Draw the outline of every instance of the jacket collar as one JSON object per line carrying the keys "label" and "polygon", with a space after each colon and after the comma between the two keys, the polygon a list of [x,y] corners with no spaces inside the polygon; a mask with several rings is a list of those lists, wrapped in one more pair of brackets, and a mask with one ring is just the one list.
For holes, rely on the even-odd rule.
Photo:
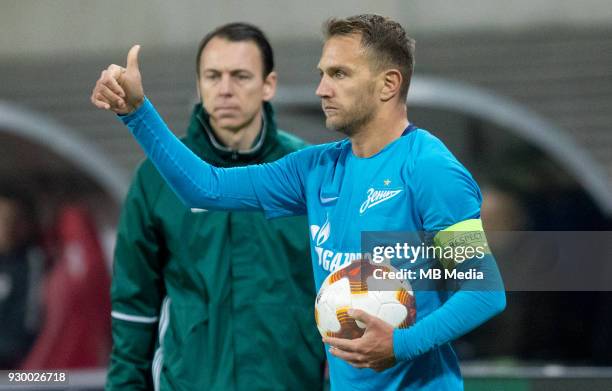
{"label": "jacket collar", "polygon": [[261,131],[256,139],[255,143],[248,151],[236,151],[229,148],[220,143],[215,136],[210,123],[209,115],[203,107],[201,103],[196,104],[192,113],[189,127],[187,133],[186,143],[197,154],[202,158],[211,163],[218,166],[237,166],[251,164],[261,162],[274,147],[277,141],[277,130],[273,107],[269,102],[264,102],[262,109],[263,110]]}

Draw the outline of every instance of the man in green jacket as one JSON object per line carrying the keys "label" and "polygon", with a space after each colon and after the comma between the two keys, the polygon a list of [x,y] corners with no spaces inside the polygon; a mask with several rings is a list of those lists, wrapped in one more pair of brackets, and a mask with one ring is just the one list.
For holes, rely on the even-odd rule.
{"label": "man in green jacket", "polygon": [[[184,390],[311,390],[322,389],[324,354],[313,316],[314,290],[306,218],[286,218],[267,221],[261,212],[214,212],[187,209],[168,186],[148,159],[138,169],[124,204],[118,230],[111,295],[113,347],[106,388],[110,390],[141,389]],[[239,22],[222,26],[208,34],[200,45],[196,61],[198,88],[202,102],[195,106],[184,143],[208,163],[223,167],[231,167],[273,161],[304,146],[303,141],[277,129],[271,104],[276,85],[272,50],[265,36],[257,27]]]}

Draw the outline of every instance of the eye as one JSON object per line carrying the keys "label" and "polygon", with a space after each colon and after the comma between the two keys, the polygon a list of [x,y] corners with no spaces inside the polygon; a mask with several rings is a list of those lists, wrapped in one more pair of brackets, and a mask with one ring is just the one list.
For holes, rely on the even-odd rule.
{"label": "eye", "polygon": [[204,76],[206,80],[214,81],[219,79],[220,77],[220,75],[215,73],[207,73],[209,74],[205,74],[205,76]]}
{"label": "eye", "polygon": [[251,75],[245,73],[241,73],[237,75],[236,74],[236,78],[241,81],[251,80]]}
{"label": "eye", "polygon": [[336,70],[333,75],[335,79],[336,78],[339,79],[344,79],[342,78],[346,77],[346,73],[344,71],[340,70]]}

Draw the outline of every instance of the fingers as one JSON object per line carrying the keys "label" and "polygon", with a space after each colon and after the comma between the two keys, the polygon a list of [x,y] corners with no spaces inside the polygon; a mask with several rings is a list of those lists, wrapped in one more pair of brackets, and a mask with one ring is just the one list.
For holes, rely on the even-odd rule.
{"label": "fingers", "polygon": [[121,97],[125,97],[125,93],[123,89],[119,83],[123,74],[126,72],[126,69],[117,65],[112,64],[106,70],[102,72],[101,79],[100,79],[104,85],[117,95]]}
{"label": "fingers", "polygon": [[98,108],[107,110],[111,110],[118,113],[124,113],[126,109],[126,104],[120,97],[118,101],[112,98],[106,96],[98,90],[93,93],[90,99],[93,104]]}
{"label": "fingers", "polygon": [[90,99],[93,105],[100,109],[102,109],[109,110],[111,107],[109,103],[105,101],[103,97],[95,92],[94,92],[90,98]]}
{"label": "fingers", "polygon": [[139,107],[143,100],[144,96],[138,62],[139,45],[135,45],[128,51],[126,68],[113,64],[103,71],[95,86],[90,99],[95,106],[102,109],[111,110],[118,113],[123,114],[133,111]]}
{"label": "fingers", "polygon": [[368,313],[362,310],[358,309],[349,309],[348,314],[350,316],[357,320],[363,322],[366,326],[370,324],[376,318]]}
{"label": "fingers", "polygon": [[347,352],[333,347],[328,351],[334,356],[344,360],[354,367],[359,368],[369,368],[375,371],[380,372],[395,365],[395,358],[388,358],[377,360],[372,360],[364,354],[355,352]]}
{"label": "fingers", "polygon": [[328,351],[334,356],[344,360],[350,364],[358,368],[366,368],[370,366],[365,356],[361,353],[349,352],[339,349],[333,347]]}
{"label": "fingers", "polygon": [[124,100],[114,92],[105,85],[104,84],[100,84],[97,90],[97,94],[102,96],[103,100],[108,103],[112,106],[116,106],[120,108],[124,106],[125,104]]}
{"label": "fingers", "polygon": [[323,342],[347,352],[355,352],[357,349],[358,340],[351,340],[340,338],[324,337]]}
{"label": "fingers", "polygon": [[127,66],[126,66],[128,71],[139,70],[138,56],[140,48],[140,45],[134,45],[129,51],[127,57]]}
{"label": "fingers", "polygon": [[125,107],[125,100],[124,102],[125,92],[119,83],[119,79],[124,72],[125,74],[125,69],[117,65],[114,64],[109,66],[106,70],[102,71],[101,75],[96,84],[92,93],[91,102],[97,107],[103,109],[118,109],[120,110]]}
{"label": "fingers", "polygon": [[393,327],[376,317],[369,314],[363,310],[353,309],[349,311],[349,315],[355,319],[365,323],[367,327],[363,336],[352,340],[340,338],[324,337],[323,342],[330,345],[329,353],[345,361],[357,368],[369,368],[377,371],[381,371],[395,365],[395,357],[393,351]]}

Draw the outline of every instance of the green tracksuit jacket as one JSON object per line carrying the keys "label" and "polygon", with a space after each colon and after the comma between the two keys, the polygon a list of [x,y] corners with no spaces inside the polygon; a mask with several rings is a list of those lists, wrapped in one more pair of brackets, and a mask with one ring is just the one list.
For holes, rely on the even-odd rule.
{"label": "green tracksuit jacket", "polygon": [[[310,259],[307,223],[304,217],[281,218],[267,221],[261,212],[226,212],[187,209],[167,185],[148,159],[137,170],[123,208],[118,229],[111,294],[113,347],[106,388],[110,390],[144,389],[183,390],[313,390],[322,388],[323,346],[314,322],[313,308],[315,293]],[[227,167],[273,161],[304,146],[304,142],[277,129],[271,104],[265,103],[263,129],[251,152],[238,154],[225,149],[212,138],[207,115],[200,104],[194,110],[185,142],[200,157],[214,165]]]}

